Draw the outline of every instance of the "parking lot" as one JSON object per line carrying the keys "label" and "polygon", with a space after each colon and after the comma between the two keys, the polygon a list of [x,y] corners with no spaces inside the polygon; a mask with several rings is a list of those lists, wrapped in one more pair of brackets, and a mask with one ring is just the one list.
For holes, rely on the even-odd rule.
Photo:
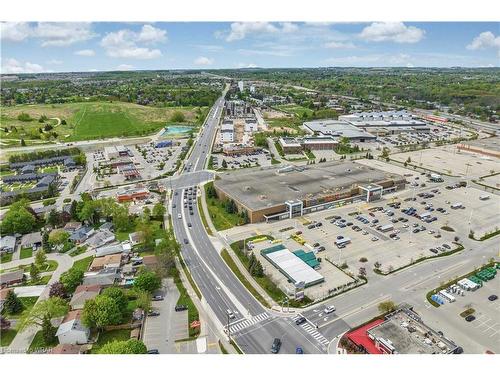
{"label": "parking lot", "polygon": [[[458,345],[463,346],[465,353],[484,353],[488,350],[500,354],[500,299],[493,301],[489,301],[488,297],[492,295],[498,295],[500,288],[500,277],[497,275],[493,280],[483,283],[483,286],[475,291],[466,291],[464,296],[454,295],[456,301],[452,303],[447,302],[438,308],[430,307],[426,310],[424,309],[423,313],[433,318],[439,325],[444,334],[456,341]],[[468,322],[460,314],[470,308],[474,309],[472,315],[476,318],[472,321]]]}
{"label": "parking lot", "polygon": [[271,158],[269,154],[263,151],[256,151],[252,153],[244,155],[234,155],[214,154],[212,155],[213,159],[213,165],[214,169],[218,169],[223,167],[223,160],[226,164],[228,169],[236,169],[249,167],[264,166],[271,166]]}
{"label": "parking lot", "polygon": [[493,158],[465,152],[459,152],[454,145],[443,147],[395,154],[391,154],[390,158],[403,163],[409,158],[411,159],[411,164],[431,170],[441,174],[446,174],[454,176],[478,178],[482,176],[493,174],[499,171],[499,163]]}

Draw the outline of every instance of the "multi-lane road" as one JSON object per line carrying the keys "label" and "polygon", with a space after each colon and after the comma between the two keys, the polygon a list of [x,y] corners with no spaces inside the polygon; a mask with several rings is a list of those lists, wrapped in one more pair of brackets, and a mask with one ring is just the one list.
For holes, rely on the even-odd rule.
{"label": "multi-lane road", "polygon": [[[377,306],[379,302],[389,299],[399,302],[409,302],[420,308],[429,308],[425,301],[425,292],[437,286],[441,277],[464,274],[491,257],[496,255],[497,248],[493,242],[480,243],[465,239],[464,244],[466,248],[462,253],[419,264],[390,276],[375,276],[364,286],[332,299],[337,308],[336,313],[324,314],[324,305],[317,305],[300,313],[308,319],[303,325],[296,325],[292,314],[286,314],[265,308],[250,294],[227,266],[205,231],[196,202],[193,198],[193,214],[185,207],[186,187],[193,186],[195,191],[198,184],[207,179],[208,175],[201,177],[204,170],[224,104],[224,100],[222,96],[212,108],[193,146],[191,153],[186,160],[177,182],[173,184],[173,192],[170,208],[175,236],[181,244],[182,255],[196,284],[201,291],[203,304],[214,321],[219,331],[226,330],[229,321],[231,337],[245,353],[269,353],[274,338],[281,338],[283,344],[280,353],[294,353],[299,346],[307,353],[327,353],[330,342],[354,325],[369,319],[377,313]],[[236,316],[232,319],[228,319],[228,309]]]}

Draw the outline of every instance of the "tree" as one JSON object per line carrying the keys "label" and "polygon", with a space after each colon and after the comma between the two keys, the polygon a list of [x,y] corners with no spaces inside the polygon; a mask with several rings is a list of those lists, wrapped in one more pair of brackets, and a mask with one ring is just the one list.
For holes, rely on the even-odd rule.
{"label": "tree", "polygon": [[123,289],[116,287],[110,287],[105,289],[104,290],[102,294],[103,295],[108,296],[112,298],[117,303],[119,310],[125,313],[127,308],[128,300],[128,299],[123,290]]}
{"label": "tree", "polygon": [[223,169],[227,169],[228,166],[226,161],[224,158],[221,165]]}
{"label": "tree", "polygon": [[6,296],[3,307],[6,312],[12,315],[12,314],[16,314],[20,312],[24,309],[24,307],[21,301],[17,296],[13,290],[9,290]]}
{"label": "tree", "polygon": [[49,297],[56,297],[65,298],[66,296],[66,290],[64,286],[64,284],[59,281],[56,282],[52,284],[51,285],[49,291]]}
{"label": "tree", "polygon": [[66,125],[67,123],[65,119],[62,119],[61,121],[61,125]]}
{"label": "tree", "polygon": [[136,306],[139,308],[143,309],[144,311],[148,311],[151,307],[151,294],[145,291],[138,290],[136,293]]}
{"label": "tree", "polygon": [[42,247],[45,252],[45,253],[50,252],[51,248],[48,239],[49,241],[49,234],[48,232],[44,232],[42,236]]}
{"label": "tree", "polygon": [[40,272],[39,270],[34,263],[31,263],[30,268],[30,272],[29,270],[31,280],[34,282],[38,281],[40,277]]}
{"label": "tree", "polygon": [[66,315],[69,310],[69,306],[67,302],[61,298],[57,297],[53,297],[42,301],[40,301],[34,305],[32,309],[23,313],[17,327],[20,331],[24,331],[27,328],[33,326],[37,326],[41,328],[45,345],[46,344],[50,344],[54,341],[55,329],[51,323],[52,319]]}
{"label": "tree", "polygon": [[134,288],[152,293],[153,292],[161,287],[161,280],[154,272],[143,269],[139,274],[134,281]]}
{"label": "tree", "polygon": [[46,220],[47,224],[48,224],[54,227],[58,226],[60,223],[61,222],[59,213],[54,209],[52,209],[49,213]]}
{"label": "tree", "polygon": [[60,279],[60,281],[63,285],[66,291],[72,294],[77,287],[81,283],[83,279],[84,273],[83,271],[75,268],[70,268],[69,270],[61,274]]}
{"label": "tree", "polygon": [[0,330],[8,330],[11,326],[11,322],[4,317],[2,316],[0,316]]}
{"label": "tree", "polygon": [[185,121],[185,117],[183,113],[179,111],[175,111],[172,115],[170,119],[173,122],[183,122]]}
{"label": "tree", "polygon": [[108,325],[115,325],[120,323],[122,319],[122,312],[119,307],[117,302],[112,297],[105,295],[98,295],[93,299],[85,301],[82,316],[82,320],[84,325],[90,328],[94,328],[101,329]]}
{"label": "tree", "polygon": [[381,314],[386,314],[395,310],[397,306],[393,301],[388,300],[380,303],[379,302],[378,309]]}
{"label": "tree", "polygon": [[21,146],[25,147],[26,146],[26,142],[25,142],[24,138],[21,138],[20,143]]}
{"label": "tree", "polygon": [[63,229],[58,229],[56,230],[52,230],[49,235],[49,243],[52,247],[56,248],[61,246],[67,243],[70,236],[70,234]]}
{"label": "tree", "polygon": [[158,218],[163,218],[166,212],[166,210],[165,206],[161,203],[156,203],[153,207],[153,212],[152,210],[153,217]]}
{"label": "tree", "polygon": [[115,227],[115,230],[120,231],[127,231],[132,227],[133,223],[130,219],[128,211],[128,207],[117,204],[113,211],[113,223]]}
{"label": "tree", "polygon": [[45,251],[42,249],[41,249],[37,251],[35,257],[35,265],[40,269],[44,268],[44,265],[45,267],[47,261],[47,257]]}
{"label": "tree", "polygon": [[109,342],[102,346],[103,347],[99,350],[99,354],[147,354],[147,348],[144,343],[138,340],[134,339],[130,339],[126,341],[115,341]]}
{"label": "tree", "polygon": [[145,250],[152,250],[154,247],[154,234],[153,229],[150,223],[143,220],[142,220],[137,224],[137,229],[140,233],[140,240]]}
{"label": "tree", "polygon": [[10,234],[17,233],[24,234],[32,232],[32,231],[36,224],[36,220],[29,206],[29,201],[26,199],[22,199],[14,203],[13,203],[8,211],[4,216],[1,223],[1,230],[2,234]]}

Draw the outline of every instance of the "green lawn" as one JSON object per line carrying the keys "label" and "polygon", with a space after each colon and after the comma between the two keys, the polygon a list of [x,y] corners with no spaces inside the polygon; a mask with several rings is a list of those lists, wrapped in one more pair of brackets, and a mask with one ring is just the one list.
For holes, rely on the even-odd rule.
{"label": "green lawn", "polygon": [[6,263],[11,261],[12,259],[13,254],[11,253],[6,253],[1,256],[0,261],[1,264]]}
{"label": "green lawn", "polygon": [[120,330],[107,331],[101,332],[97,341],[92,347],[90,354],[97,354],[102,346],[109,342],[116,341],[125,341],[131,338],[130,337],[131,329],[118,329]]}
{"label": "green lawn", "polygon": [[39,270],[42,272],[51,272],[56,270],[58,266],[58,264],[56,261],[52,260],[48,260],[46,263],[45,267]]}
{"label": "green lawn", "polygon": [[78,249],[74,251],[70,254],[68,254],[72,257],[74,257],[85,252],[87,250],[87,246],[81,246],[77,248]]}
{"label": "green lawn", "polygon": [[33,256],[33,252],[32,248],[24,248],[20,250],[20,259],[22,259],[29,258]]}
{"label": "green lawn", "polygon": [[245,224],[244,219],[237,214],[230,214],[226,212],[224,206],[224,202],[216,198],[209,198],[207,194],[207,189],[210,183],[205,185],[205,189],[207,205],[210,216],[212,221],[214,225],[217,230],[225,230],[233,227],[237,225],[241,225]]}
{"label": "green lawn", "polygon": [[17,333],[18,332],[14,329],[9,329],[7,330],[2,330],[0,334],[0,346],[3,347],[9,346],[12,341],[16,335]]}
{"label": "green lawn", "polygon": [[201,219],[206,231],[207,231],[207,234],[212,235],[214,235],[213,234],[208,224],[207,219],[204,212],[201,201],[201,197],[198,197],[197,200],[198,210],[200,213]]}
{"label": "green lawn", "polygon": [[84,258],[74,262],[73,266],[71,267],[74,268],[79,269],[85,272],[87,271],[94,258],[94,256],[90,256],[85,258]]}
{"label": "green lawn", "polygon": [[296,104],[284,104],[286,105],[281,105],[275,106],[279,109],[285,112],[294,114],[299,117],[301,117],[305,112],[308,117],[311,117],[314,111],[310,109]]}
{"label": "green lawn", "polygon": [[41,168],[39,169],[39,173],[55,173],[59,171],[58,166],[51,166],[49,167]]}
{"label": "green lawn", "polygon": [[38,297],[19,297],[20,300],[23,306],[23,310],[19,313],[15,314],[10,314],[5,311],[2,311],[2,315],[7,318],[11,319],[15,318],[19,318],[20,316],[23,312],[31,310],[32,308],[35,304],[38,299]]}
{"label": "green lawn", "polygon": [[47,275],[42,277],[37,281],[30,281],[32,280],[23,283],[22,286],[26,286],[43,285],[47,285],[50,280],[52,276],[51,275]]}
{"label": "green lawn", "polygon": [[52,344],[48,345],[45,344],[43,339],[43,335],[42,331],[38,331],[35,336],[28,350],[28,353],[38,352],[38,351],[42,352],[46,351],[43,349],[49,349],[54,347],[59,343],[56,339]]}
{"label": "green lawn", "polygon": [[[107,137],[138,136],[149,134],[160,129],[169,123],[173,113],[178,111],[183,113],[185,119],[182,125],[190,125],[198,123],[197,114],[199,107],[155,107],[123,102],[112,102],[104,101],[100,102],[69,103],[57,104],[20,105],[2,108],[1,121],[3,127],[15,126],[18,131],[3,134],[2,137],[8,140],[18,140],[23,137],[29,145],[30,139],[36,139],[43,142],[51,134],[38,132],[42,124],[37,121],[40,116],[55,117],[66,120],[67,124],[56,126],[50,131],[58,134],[58,138],[67,141],[73,141],[103,138]],[[28,113],[31,117],[32,121],[21,121],[16,118],[20,113]],[[56,121],[50,119],[51,124],[55,125]]]}

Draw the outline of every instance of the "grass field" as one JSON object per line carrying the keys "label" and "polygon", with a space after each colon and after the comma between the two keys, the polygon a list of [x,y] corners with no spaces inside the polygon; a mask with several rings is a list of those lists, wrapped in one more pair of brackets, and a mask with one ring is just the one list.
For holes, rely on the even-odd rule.
{"label": "grass field", "polygon": [[18,332],[14,329],[8,329],[6,330],[2,330],[0,337],[0,346],[3,347],[9,346],[12,341],[16,335],[17,333]]}
{"label": "grass field", "polygon": [[32,248],[24,248],[20,250],[20,259],[23,259],[32,257],[33,253],[33,252]]}
{"label": "grass field", "polygon": [[275,106],[279,109],[285,112],[294,114],[299,117],[301,117],[305,112],[308,117],[309,117],[313,114],[313,110],[310,109],[299,105],[293,104],[284,104],[286,105],[281,105]]}
{"label": "grass field", "polygon": [[49,349],[55,347],[58,343],[56,339],[52,344],[48,345],[46,345],[43,339],[43,333],[41,330],[36,333],[34,338],[29,347],[28,352],[29,353],[38,352],[42,353]]}
{"label": "grass field", "polygon": [[84,258],[74,262],[72,268],[78,269],[84,271],[82,272],[86,272],[91,264],[94,257],[95,256],[90,256],[85,258]]}
{"label": "grass field", "polygon": [[245,224],[244,219],[237,214],[233,214],[227,213],[224,207],[224,202],[216,198],[209,198],[207,192],[208,187],[212,182],[205,185],[205,192],[207,205],[210,216],[215,228],[218,230],[225,230],[233,227],[237,225],[241,225]]}
{"label": "grass field", "polygon": [[22,313],[26,311],[30,311],[33,307],[37,301],[38,297],[18,297],[21,302],[23,306],[23,310],[20,312],[16,314],[10,314],[6,311],[2,311],[2,315],[7,318],[10,319],[16,319],[20,317]]}
{"label": "grass field", "polygon": [[11,253],[7,253],[2,255],[1,254],[0,263],[7,263],[11,261],[12,261],[13,254]]}
{"label": "grass field", "polygon": [[104,345],[109,342],[116,341],[127,341],[130,337],[131,329],[118,329],[120,330],[106,331],[100,333],[97,342],[93,344],[92,348],[90,352],[92,354],[97,354],[102,347]]}
{"label": "grass field", "polygon": [[[140,136],[152,133],[169,124],[172,114],[177,111],[182,112],[185,118],[184,125],[199,123],[197,116],[199,107],[165,107],[159,108],[121,102],[89,102],[87,103],[74,103],[43,105],[24,105],[2,108],[1,123],[1,128],[14,126],[17,130],[2,134],[2,140],[15,139],[37,139],[46,140],[50,138],[47,132],[40,133],[38,129],[46,123],[50,123],[53,127],[49,133],[56,132],[60,141],[72,141],[124,136]],[[50,118],[57,118],[67,121],[66,125],[57,125],[58,120],[49,120],[39,124],[38,119],[42,114]],[[21,121],[16,118],[20,113],[26,113],[30,115],[32,121]],[[200,111],[204,112],[205,108]]]}

